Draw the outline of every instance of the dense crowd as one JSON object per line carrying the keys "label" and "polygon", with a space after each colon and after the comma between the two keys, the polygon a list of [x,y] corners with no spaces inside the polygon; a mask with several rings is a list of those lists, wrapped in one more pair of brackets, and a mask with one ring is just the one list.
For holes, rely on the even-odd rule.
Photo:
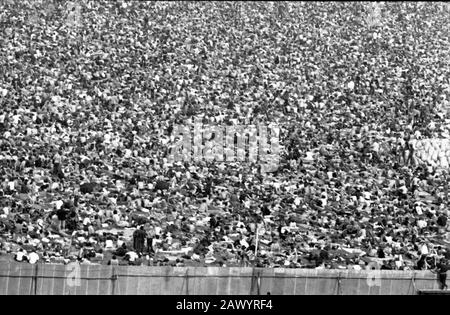
{"label": "dense crowd", "polygon": [[[364,269],[374,261],[385,269],[428,269],[449,256],[450,235],[446,169],[433,168],[414,157],[414,140],[447,137],[446,110],[449,104],[450,9],[445,3],[391,2],[377,4],[353,2],[201,2],[21,1],[0,1],[0,259],[14,256],[17,261],[67,263],[74,260],[90,263],[165,265],[198,265]],[[275,124],[281,128],[282,155],[278,169],[265,174],[254,164],[195,161],[171,163],[169,146],[174,124],[187,124],[194,117],[218,124]]]}

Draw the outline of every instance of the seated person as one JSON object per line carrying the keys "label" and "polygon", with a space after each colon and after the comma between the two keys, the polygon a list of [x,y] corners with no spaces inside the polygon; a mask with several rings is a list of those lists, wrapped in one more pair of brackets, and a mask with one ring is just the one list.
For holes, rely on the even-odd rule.
{"label": "seated person", "polygon": [[114,253],[114,255],[120,257],[124,257],[128,251],[127,247],[125,243],[123,243],[122,246],[117,249]]}

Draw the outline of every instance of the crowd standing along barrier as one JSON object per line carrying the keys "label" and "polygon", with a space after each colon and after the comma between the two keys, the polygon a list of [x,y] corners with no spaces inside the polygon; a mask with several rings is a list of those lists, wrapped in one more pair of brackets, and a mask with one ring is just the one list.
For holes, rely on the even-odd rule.
{"label": "crowd standing along barrier", "polygon": [[369,271],[343,270],[284,269],[198,267],[148,267],[89,265],[67,265],[45,264],[30,265],[10,262],[0,264],[0,295],[131,295],[135,294],[156,295],[268,295],[340,295],[415,295],[421,290],[438,290],[437,275],[429,271],[379,271],[375,280]]}

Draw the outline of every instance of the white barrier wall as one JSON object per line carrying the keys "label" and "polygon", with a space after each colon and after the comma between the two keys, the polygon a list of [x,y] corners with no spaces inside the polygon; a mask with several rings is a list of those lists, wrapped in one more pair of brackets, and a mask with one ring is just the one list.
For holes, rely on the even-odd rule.
{"label": "white barrier wall", "polygon": [[269,292],[273,295],[312,295],[378,295],[383,294],[412,295],[417,294],[417,290],[436,290],[439,286],[436,275],[428,271],[379,271],[379,281],[373,279],[367,271],[342,270],[279,269],[237,268],[221,268],[215,267],[205,268],[141,267],[88,265],[80,266],[79,282],[75,281],[73,270],[63,265],[34,265],[14,263],[0,264],[0,295],[88,295],[125,295],[132,294],[167,295],[265,295]]}

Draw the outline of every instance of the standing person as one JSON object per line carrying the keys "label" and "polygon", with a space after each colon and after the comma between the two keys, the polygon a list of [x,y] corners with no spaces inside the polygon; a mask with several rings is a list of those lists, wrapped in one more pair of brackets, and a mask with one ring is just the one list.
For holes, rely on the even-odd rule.
{"label": "standing person", "polygon": [[68,213],[68,211],[62,207],[61,208],[57,210],[56,214],[58,218],[59,222],[59,228],[61,231],[65,230],[66,221]]}
{"label": "standing person", "polygon": [[147,246],[147,252],[150,254],[154,252],[153,247],[153,239],[155,236],[155,229],[153,225],[151,225],[146,234],[147,234],[146,238]]}
{"label": "standing person", "polygon": [[450,267],[445,259],[446,258],[442,258],[438,264],[436,265],[436,269],[438,276],[438,280],[441,286],[441,290],[446,290],[448,286],[447,286],[446,282],[447,276],[447,272],[450,268]]}
{"label": "standing person", "polygon": [[53,158],[53,175],[58,176],[62,171],[62,151],[58,150],[60,151],[57,151]]}
{"label": "standing person", "polygon": [[408,133],[405,137],[405,150],[403,151],[404,157],[403,156],[406,165],[414,165],[414,158],[413,160],[414,152],[414,147],[413,142],[414,142],[410,134]]}
{"label": "standing person", "polygon": [[144,231],[144,227],[142,225],[140,228],[136,230],[133,234],[133,242],[134,246],[133,246],[135,250],[138,254],[142,254],[144,250],[144,246],[147,235],[148,234]]}

